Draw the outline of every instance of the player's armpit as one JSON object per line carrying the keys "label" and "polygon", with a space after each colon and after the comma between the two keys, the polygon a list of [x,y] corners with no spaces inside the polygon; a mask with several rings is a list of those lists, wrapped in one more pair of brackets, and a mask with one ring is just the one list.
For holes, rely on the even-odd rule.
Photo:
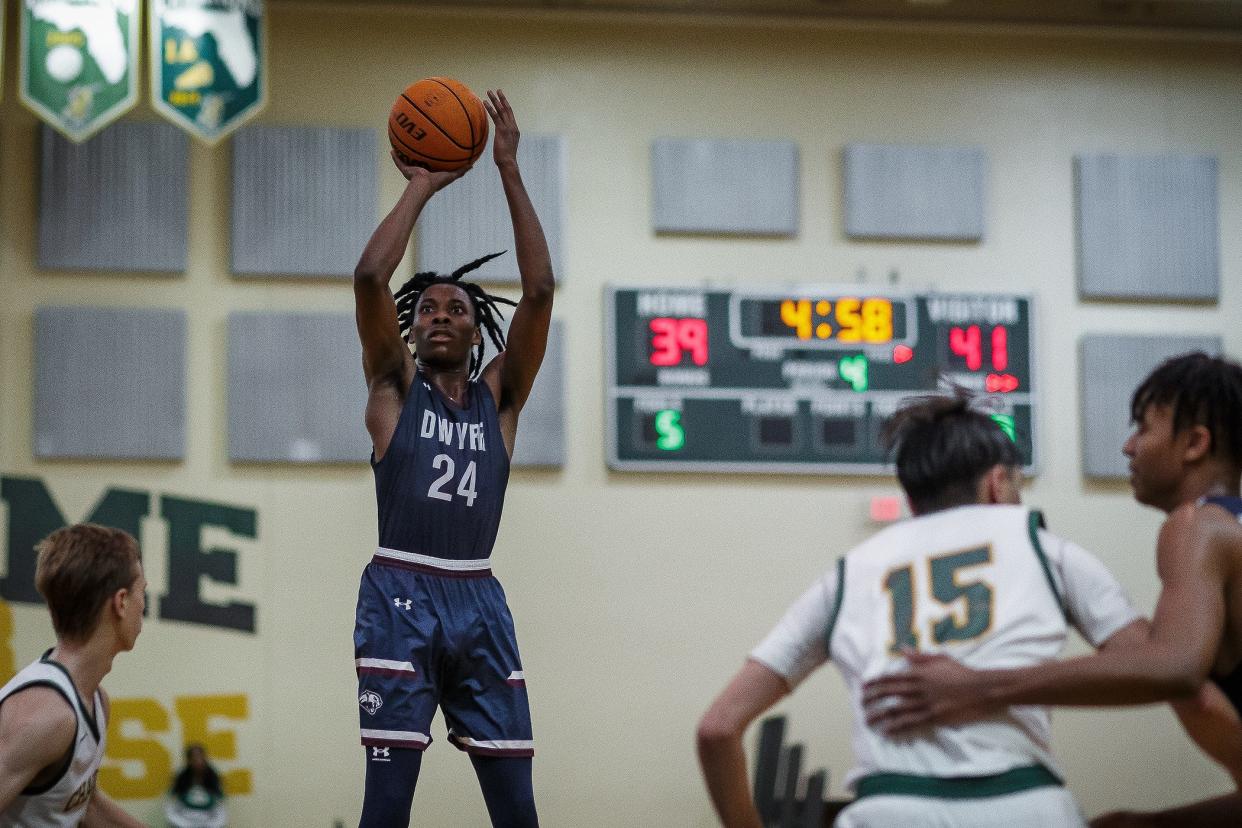
{"label": "player's armpit", "polygon": [[43,686],[33,686],[8,697],[0,708],[0,812],[6,808],[43,772],[65,759],[74,742],[77,724],[76,715],[65,698],[54,688]]}

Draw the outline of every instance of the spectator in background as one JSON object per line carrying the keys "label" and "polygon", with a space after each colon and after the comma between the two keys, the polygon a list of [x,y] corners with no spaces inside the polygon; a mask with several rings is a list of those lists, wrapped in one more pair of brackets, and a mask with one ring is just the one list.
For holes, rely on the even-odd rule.
{"label": "spectator in background", "polygon": [[208,761],[205,749],[201,744],[191,744],[186,747],[186,765],[175,777],[165,811],[170,828],[226,828],[227,816],[220,776]]}

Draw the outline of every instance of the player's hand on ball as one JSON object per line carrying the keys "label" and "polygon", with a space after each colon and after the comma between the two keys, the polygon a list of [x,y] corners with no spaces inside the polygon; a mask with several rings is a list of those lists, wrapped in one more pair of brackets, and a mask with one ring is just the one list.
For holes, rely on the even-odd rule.
{"label": "player's hand on ball", "polygon": [[908,670],[882,676],[867,683],[862,691],[868,724],[890,734],[900,734],[930,726],[956,723],[978,719],[996,712],[987,706],[979,681],[980,674],[945,655],[936,655],[909,651],[905,653],[908,663]]}
{"label": "player's hand on ball", "polygon": [[493,141],[493,158],[498,167],[508,163],[516,164],[516,155],[520,134],[514,113],[502,90],[487,90],[487,100],[483,103],[496,127]]}
{"label": "player's hand on ball", "polygon": [[470,169],[470,165],[464,166],[456,170],[448,171],[434,171],[420,165],[407,162],[394,150],[389,151],[394,163],[403,176],[409,181],[416,179],[425,180],[430,186],[434,192],[439,190],[461,177]]}

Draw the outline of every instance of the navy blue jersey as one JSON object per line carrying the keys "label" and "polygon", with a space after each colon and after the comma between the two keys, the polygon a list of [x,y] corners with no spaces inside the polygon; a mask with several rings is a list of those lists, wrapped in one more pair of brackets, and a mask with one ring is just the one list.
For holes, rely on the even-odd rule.
{"label": "navy blue jersey", "polygon": [[[1242,662],[1227,674],[1214,673],[1210,676],[1214,682],[1218,684],[1237,710],[1242,713]],[[1229,496],[1212,496],[1203,498],[1201,503],[1218,505],[1230,512],[1242,522],[1242,498]]]}
{"label": "navy blue jersey", "polygon": [[1210,496],[1203,498],[1202,502],[1206,504],[1214,504],[1222,507],[1237,517],[1242,523],[1242,498],[1230,496]]}
{"label": "navy blue jersey", "polygon": [[486,383],[472,380],[468,385],[465,408],[453,404],[419,371],[413,381],[388,450],[381,461],[372,463],[376,484],[380,547],[442,559],[473,560],[489,558],[497,535],[511,465],[501,435],[496,404]]}

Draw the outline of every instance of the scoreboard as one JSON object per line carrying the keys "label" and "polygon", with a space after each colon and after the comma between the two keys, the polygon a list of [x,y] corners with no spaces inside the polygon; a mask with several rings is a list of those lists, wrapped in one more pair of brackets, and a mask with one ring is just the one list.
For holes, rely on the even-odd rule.
{"label": "scoreboard", "polygon": [[936,392],[954,383],[988,398],[986,410],[1019,447],[1028,471],[1035,466],[1031,298],[1011,294],[906,293],[862,288],[803,285],[787,289],[695,287],[606,287],[608,462],[612,469],[634,471],[663,471],[891,474],[879,437],[884,422],[905,397]]}

